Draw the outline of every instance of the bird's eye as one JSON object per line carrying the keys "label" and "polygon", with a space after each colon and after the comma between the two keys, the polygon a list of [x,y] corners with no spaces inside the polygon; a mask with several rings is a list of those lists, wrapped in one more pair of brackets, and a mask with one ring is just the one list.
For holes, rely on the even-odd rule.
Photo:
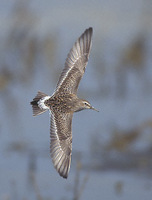
{"label": "bird's eye", "polygon": [[88,103],[85,102],[84,104],[87,106],[88,106]]}

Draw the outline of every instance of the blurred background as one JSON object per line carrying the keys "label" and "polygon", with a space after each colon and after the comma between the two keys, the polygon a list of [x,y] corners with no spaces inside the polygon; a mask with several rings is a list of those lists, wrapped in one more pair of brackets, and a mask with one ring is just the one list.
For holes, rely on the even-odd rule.
{"label": "blurred background", "polygon": [[[92,1],[84,0],[71,1],[47,0],[42,1],[38,0],[0,0],[0,129],[0,200],[49,200],[110,199],[135,200],[139,199],[150,200],[152,195],[152,0],[147,0],[108,0],[96,0]],[[49,131],[50,121],[48,112],[37,117],[33,117],[30,102],[39,90],[49,95],[53,93],[64,64],[67,55],[70,49],[79,36],[90,26],[94,29],[92,50],[86,72],[80,84],[78,96],[86,99],[95,107],[101,111],[99,113],[88,110],[74,114],[73,122],[73,151],[71,169],[67,181],[60,177],[54,168],[49,154],[50,138]]]}

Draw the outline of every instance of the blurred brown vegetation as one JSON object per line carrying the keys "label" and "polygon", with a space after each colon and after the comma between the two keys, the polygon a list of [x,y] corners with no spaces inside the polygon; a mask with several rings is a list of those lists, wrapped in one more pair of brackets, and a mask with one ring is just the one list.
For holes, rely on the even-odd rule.
{"label": "blurred brown vegetation", "polygon": [[[94,163],[90,165],[90,167],[95,169],[102,170],[112,169],[123,170],[143,169],[144,172],[149,173],[151,172],[152,166],[151,156],[152,154],[152,120],[148,120],[129,130],[122,130],[118,128],[115,127],[112,132],[110,141],[106,144],[102,143],[97,137],[93,138],[91,144],[91,154],[93,155],[94,159]],[[149,132],[150,137],[149,135],[147,142],[146,148],[139,150],[140,148],[138,150],[134,148],[134,145],[140,141],[140,136],[142,140],[144,137],[145,139],[144,133]]]}

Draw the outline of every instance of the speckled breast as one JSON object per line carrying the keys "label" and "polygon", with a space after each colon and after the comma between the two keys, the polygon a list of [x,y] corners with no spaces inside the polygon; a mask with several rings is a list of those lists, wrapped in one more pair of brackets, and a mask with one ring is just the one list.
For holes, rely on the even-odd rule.
{"label": "speckled breast", "polygon": [[76,95],[72,94],[59,94],[51,97],[49,97],[51,98],[45,101],[45,105],[49,107],[52,111],[56,112],[60,112],[65,113],[74,112],[75,103],[77,100],[77,99]]}

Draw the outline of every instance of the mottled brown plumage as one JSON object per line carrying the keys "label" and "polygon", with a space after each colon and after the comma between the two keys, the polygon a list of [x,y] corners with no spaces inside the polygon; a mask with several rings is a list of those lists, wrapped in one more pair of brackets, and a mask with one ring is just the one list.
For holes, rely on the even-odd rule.
{"label": "mottled brown plumage", "polygon": [[51,97],[43,93],[39,92],[38,93],[31,103],[33,108],[33,115],[35,116],[44,112],[48,109],[51,113],[51,126],[50,130],[51,144],[50,142],[51,155],[54,166],[58,172],[62,177],[67,178],[69,171],[71,162],[72,146],[72,121],[73,113],[85,109],[90,109],[97,110],[92,107],[88,101],[81,99],[77,98],[77,91],[79,83],[84,73],[89,57],[92,39],[92,32],[93,32],[92,28],[89,28],[80,36],[69,53],[66,60],[64,69],[60,77],[55,91]]}

